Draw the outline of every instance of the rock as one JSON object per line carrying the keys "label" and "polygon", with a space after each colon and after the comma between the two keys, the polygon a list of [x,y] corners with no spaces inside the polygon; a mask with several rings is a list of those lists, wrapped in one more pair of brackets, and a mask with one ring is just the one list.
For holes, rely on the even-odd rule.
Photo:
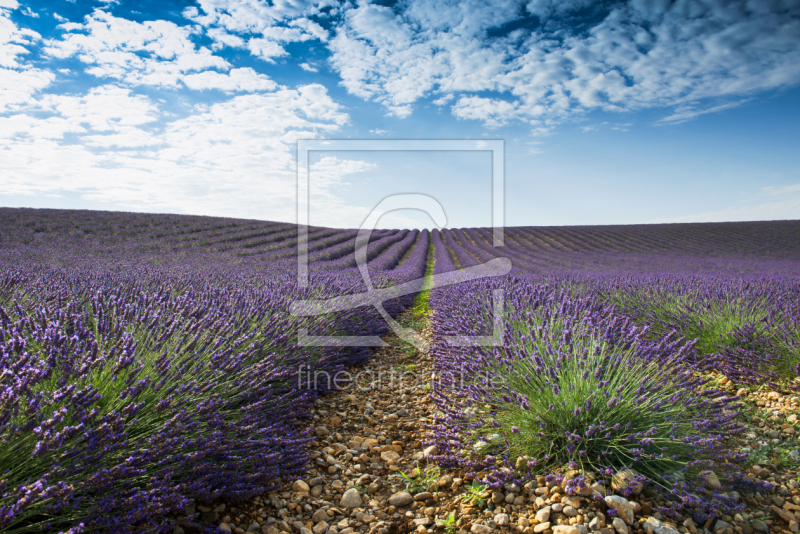
{"label": "rock", "polygon": [[433,495],[429,492],[422,492],[415,495],[414,498],[415,501],[425,501],[433,498]]}
{"label": "rock", "polygon": [[559,502],[555,502],[555,503],[551,505],[551,508],[552,512],[560,513],[563,509],[563,505]]}
{"label": "rock", "polygon": [[769,534],[769,527],[762,521],[757,519],[750,522],[750,526],[757,532],[764,534]]}
{"label": "rock", "polygon": [[[299,534],[313,534],[311,530],[305,527],[303,527],[299,529]],[[277,529],[276,528],[274,534],[278,534],[281,532]],[[272,534],[274,533],[270,533],[268,534]]]}
{"label": "rock", "polygon": [[549,522],[545,522],[543,523],[539,523],[533,527],[533,531],[538,534],[542,532],[551,528],[551,523]]}
{"label": "rock", "polygon": [[800,523],[796,520],[789,523],[789,530],[794,533],[800,531]]}
{"label": "rock", "polygon": [[321,521],[314,526],[312,530],[313,534],[325,534],[329,529],[329,524],[325,521]]}
{"label": "rock", "polygon": [[492,530],[489,526],[480,524],[473,524],[470,530],[473,534],[489,534]]}
{"label": "rock", "polygon": [[418,518],[413,521],[416,526],[425,526],[429,525],[433,523],[433,519],[430,517],[426,517],[424,518]]}
{"label": "rock", "polygon": [[410,505],[414,500],[412,496],[407,492],[404,491],[393,494],[388,501],[390,505],[397,507],[401,507]]}
{"label": "rock", "polygon": [[312,515],[311,521],[312,520],[314,524],[318,523],[322,521],[326,521],[329,517],[325,510],[319,509]]}
{"label": "rock", "polygon": [[600,530],[606,527],[604,519],[600,516],[595,516],[589,523],[589,527],[593,530]]}
{"label": "rock", "polygon": [[315,433],[318,437],[322,437],[322,438],[326,437],[330,435],[330,431],[324,426],[320,425],[320,426],[315,427]]}
{"label": "rock", "polygon": [[530,526],[530,522],[527,517],[523,516],[519,517],[517,522],[518,526],[522,527],[523,528]]}
{"label": "rock", "polygon": [[733,533],[733,525],[722,520],[717,520],[713,528],[713,532],[718,533],[723,533],[730,529]]}
{"label": "rock", "polygon": [[261,530],[260,524],[256,522],[252,522],[248,527],[246,531],[247,532],[257,532]]}
{"label": "rock", "polygon": [[437,481],[437,487],[440,488],[445,488],[449,486],[453,483],[453,476],[449,474],[448,474],[441,476]]}
{"label": "rock", "polygon": [[715,489],[721,487],[721,483],[714,471],[702,471],[699,475],[705,479],[705,484],[708,489]]}
{"label": "rock", "polygon": [[297,480],[293,483],[292,487],[292,491],[297,492],[308,492],[310,489],[309,485],[302,480]]}
{"label": "rock", "polygon": [[551,527],[554,534],[582,534],[580,529],[574,525],[559,525]]}
{"label": "rock", "polygon": [[344,507],[349,509],[356,508],[362,506],[362,500],[358,490],[355,488],[351,488],[343,493],[340,501],[340,505]]}
{"label": "rock", "polygon": [[636,480],[636,473],[629,469],[623,469],[614,474],[612,478],[612,489],[618,492],[635,495],[640,494],[643,488],[642,483]]}
{"label": "rock", "polygon": [[795,516],[789,512],[778,507],[773,504],[770,508],[775,515],[788,524],[796,520]]}
{"label": "rock", "polygon": [[491,499],[494,504],[498,504],[504,501],[505,497],[503,493],[498,491],[493,491],[491,497]]}
{"label": "rock", "polygon": [[668,525],[663,524],[661,521],[653,517],[649,517],[643,524],[644,529],[647,534],[681,534],[676,529]]}
{"label": "rock", "polygon": [[183,528],[179,526],[175,526],[173,530],[173,534],[185,534],[185,532]]}
{"label": "rock", "polygon": [[424,457],[427,457],[438,454],[438,450],[436,446],[434,445],[433,445],[423,449],[423,453]]}
{"label": "rock", "polygon": [[567,516],[570,517],[575,517],[578,515],[578,511],[572,506],[567,506],[563,507],[562,513]]}
{"label": "rock", "polygon": [[505,526],[510,525],[511,521],[509,515],[505,513],[500,513],[496,515],[495,514],[494,519],[495,523],[499,526]]}
{"label": "rock", "polygon": [[230,526],[226,523],[223,522],[218,525],[218,529],[222,531],[223,532],[228,532],[228,533],[232,532],[232,530]]}
{"label": "rock", "polygon": [[387,463],[396,463],[400,458],[399,454],[393,450],[389,450],[381,452],[381,460]]}
{"label": "rock", "polygon": [[612,521],[612,525],[618,534],[629,534],[628,528],[623,520],[618,517],[614,517]]}
{"label": "rock", "polygon": [[551,509],[550,505],[540,509],[536,512],[535,519],[540,523],[544,523],[548,521],[551,513]]}
{"label": "rock", "polygon": [[740,397],[744,397],[747,396],[748,392],[749,391],[745,388],[741,388],[736,392],[736,396]]}
{"label": "rock", "polygon": [[633,508],[628,500],[619,496],[613,495],[605,497],[605,501],[609,508],[611,508],[617,511],[620,518],[628,525],[633,525],[634,521],[634,515]]}

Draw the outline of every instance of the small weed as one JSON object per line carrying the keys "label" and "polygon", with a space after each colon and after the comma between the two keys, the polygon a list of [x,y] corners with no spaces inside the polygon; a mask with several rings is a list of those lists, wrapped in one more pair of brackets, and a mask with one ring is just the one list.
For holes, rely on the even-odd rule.
{"label": "small weed", "polygon": [[486,503],[484,495],[488,488],[488,486],[480,483],[475,479],[469,486],[465,486],[466,494],[461,496],[461,500],[466,504],[467,504],[479,507],[483,507]]}
{"label": "small weed", "polygon": [[405,485],[407,491],[412,492],[428,491],[438,478],[440,474],[440,470],[438,466],[430,466],[422,470],[419,467],[419,462],[416,467],[409,475],[401,471],[396,474],[391,476],[401,478]]}
{"label": "small weed", "polygon": [[455,517],[454,512],[450,512],[446,519],[437,519],[437,526],[444,529],[447,534],[451,534],[456,533],[460,524],[460,519],[456,521]]}

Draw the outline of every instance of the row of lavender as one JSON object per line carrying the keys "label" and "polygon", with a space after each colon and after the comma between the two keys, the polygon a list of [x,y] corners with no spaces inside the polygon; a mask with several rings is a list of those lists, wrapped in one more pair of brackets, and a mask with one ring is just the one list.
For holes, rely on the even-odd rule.
{"label": "row of lavender", "polygon": [[[148,224],[148,216],[101,214],[96,215],[98,242],[80,248],[71,240],[49,234],[40,245],[3,241],[0,280],[0,530],[7,532],[103,530],[109,532],[170,531],[168,517],[180,516],[190,502],[235,501],[259,495],[305,470],[310,403],[327,388],[327,380],[303,380],[319,371],[326,377],[369,358],[368,348],[298,347],[295,332],[303,325],[313,334],[383,335],[388,328],[376,311],[366,308],[309,318],[292,317],[288,312],[291,301],[360,292],[366,288],[353,259],[355,231],[322,229],[310,231],[310,285],[304,290],[297,285],[297,262],[282,252],[271,257],[232,257],[223,251],[168,250],[153,232],[174,230]],[[381,283],[396,283],[421,277],[426,270],[429,232],[376,231],[367,249],[370,270]],[[259,239],[275,243],[274,251],[297,252],[297,231],[263,229]],[[412,294],[384,305],[395,316],[414,300]],[[198,220],[189,234],[209,233]],[[115,225],[102,225],[104,218],[115,220]],[[69,218],[61,213],[60,222],[68,226]],[[170,224],[182,219],[164,216]]]}
{"label": "row of lavender", "polygon": [[[736,400],[715,389],[708,378],[721,373],[739,383],[772,383],[774,387],[795,387],[800,357],[800,258],[796,241],[784,228],[798,225],[790,220],[765,237],[753,231],[755,242],[717,240],[704,257],[671,258],[666,249],[657,258],[652,251],[606,253],[600,260],[584,246],[559,256],[560,268],[545,265],[540,249],[524,244],[533,234],[525,229],[506,229],[506,247],[491,248],[491,229],[473,229],[433,232],[435,274],[469,267],[501,255],[512,260],[512,275],[502,279],[486,279],[432,290],[428,301],[432,311],[433,354],[436,362],[435,397],[441,414],[432,433],[442,465],[463,468],[489,485],[523,481],[535,473],[559,477],[565,467],[577,468],[590,475],[573,479],[570,490],[577,492],[593,478],[605,479],[624,468],[666,495],[670,504],[663,514],[690,513],[699,521],[741,508],[727,493],[747,486],[740,469],[746,459],[726,448],[727,439],[739,432]],[[446,336],[491,334],[494,324],[493,290],[503,289],[505,311],[502,343],[483,347],[456,347],[445,342]],[[723,482],[723,488],[709,491],[704,476],[712,468]],[[759,240],[766,240],[774,247],[785,241],[785,250],[771,256]],[[688,249],[679,241],[672,244],[675,250]],[[746,223],[737,232],[746,233]]]}

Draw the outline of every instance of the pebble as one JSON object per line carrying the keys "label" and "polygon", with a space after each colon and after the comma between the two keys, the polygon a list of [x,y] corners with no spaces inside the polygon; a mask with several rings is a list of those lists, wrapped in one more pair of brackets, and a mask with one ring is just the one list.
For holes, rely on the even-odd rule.
{"label": "pebble", "polygon": [[621,496],[611,495],[613,496],[608,496],[604,499],[607,505],[618,512],[620,518],[629,525],[633,525],[634,521],[634,513],[633,508],[628,500]]}
{"label": "pebble", "polygon": [[508,514],[504,513],[500,513],[496,515],[495,514],[494,519],[495,523],[499,526],[505,526],[510,525],[511,521],[510,522],[510,517]]}
{"label": "pebble", "polygon": [[546,522],[542,523],[538,523],[538,524],[534,526],[533,531],[536,533],[540,533],[551,528],[551,523],[549,522]]}
{"label": "pebble", "polygon": [[397,507],[401,507],[406,506],[412,503],[415,499],[407,492],[404,491],[393,494],[388,501],[390,505]]}
{"label": "pebble", "polygon": [[349,509],[356,508],[362,506],[362,500],[360,494],[356,488],[351,488],[344,492],[340,501],[340,505],[344,507]]}
{"label": "pebble", "polygon": [[308,492],[310,489],[309,485],[302,480],[297,480],[293,483],[292,487],[292,491],[297,492]]}
{"label": "pebble", "polygon": [[470,530],[473,534],[489,534],[492,530],[490,527],[482,524],[476,524],[478,523],[474,524],[473,524]]}
{"label": "pebble", "polygon": [[612,521],[612,525],[618,534],[628,534],[628,529],[624,521],[618,517],[614,517]]}

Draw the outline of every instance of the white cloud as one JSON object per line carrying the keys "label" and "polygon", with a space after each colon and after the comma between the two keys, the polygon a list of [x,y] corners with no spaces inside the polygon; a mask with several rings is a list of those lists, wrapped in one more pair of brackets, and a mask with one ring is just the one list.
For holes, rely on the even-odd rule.
{"label": "white cloud", "polygon": [[206,71],[195,74],[185,75],[182,79],[185,85],[191,89],[199,90],[216,89],[228,92],[247,91],[245,92],[266,91],[271,91],[277,88],[277,84],[266,75],[257,73],[252,68],[246,67],[245,68],[231,69],[228,74],[224,74],[214,71]]}
{"label": "white cloud", "polygon": [[65,17],[61,16],[58,14],[54,12],[52,15],[52,17],[56,20],[60,22],[68,22],[68,19]]}
{"label": "white cloud", "polygon": [[77,56],[83,62],[94,66],[85,71],[97,77],[118,79],[134,85],[176,86],[184,74],[212,68],[226,70],[231,66],[223,58],[213,55],[211,51],[204,47],[197,48],[189,37],[195,30],[191,27],[178,26],[172,22],[161,20],[138,23],[97,10],[85,18],[83,24],[67,23],[60,25],[70,32],[61,39],[51,39],[46,42],[45,53],[58,58]]}
{"label": "white cloud", "polygon": [[516,112],[516,105],[502,100],[477,97],[461,97],[453,107],[453,115],[461,119],[474,119],[483,121],[487,127],[492,128],[500,126],[504,124],[514,116]]}
{"label": "white cloud", "polygon": [[[350,119],[329,96],[324,87],[314,84],[293,89],[281,89],[271,93],[241,95],[210,105],[197,105],[190,116],[166,122],[155,103],[146,96],[133,94],[131,90],[110,86],[97,88],[82,96],[49,96],[40,100],[36,117],[26,114],[18,114],[0,119],[0,155],[4,168],[0,194],[12,195],[77,194],[86,200],[113,205],[121,209],[251,217],[275,220],[293,220],[295,187],[294,144],[297,138],[323,136],[338,129]],[[38,117],[42,113],[52,113],[50,118]]]}
{"label": "white cloud", "polygon": [[674,113],[657,121],[657,124],[679,124],[695,118],[701,115],[717,112],[737,107],[751,100],[752,99],[744,99],[737,101],[704,108],[697,108],[695,104],[689,104],[680,106],[675,109]]}
{"label": "white cloud", "polygon": [[314,66],[313,66],[308,63],[300,63],[300,67],[304,70],[311,72],[318,72],[319,69]]}
{"label": "white cloud", "polygon": [[38,33],[28,29],[18,27],[10,18],[10,12],[6,9],[15,9],[19,6],[14,0],[10,1],[6,0],[0,7],[0,112],[28,104],[32,102],[34,94],[51,84],[56,75],[46,70],[35,68],[20,62],[20,57],[30,53],[24,45],[31,45],[42,38]]}
{"label": "white cloud", "polygon": [[368,130],[374,135],[383,135],[389,133],[389,131],[387,130],[377,129]]}
{"label": "white cloud", "polygon": [[40,16],[38,13],[34,12],[30,9],[31,8],[27,6],[22,10],[20,12],[21,14],[27,16],[34,18],[39,18]]}
{"label": "white cloud", "polygon": [[[666,122],[675,122],[722,110],[736,104],[723,101],[800,83],[800,72],[794,66],[800,63],[800,20],[797,6],[741,0],[722,4],[708,0],[679,0],[668,3],[639,1],[607,7],[582,0],[563,2],[535,0],[527,4],[505,0],[460,2],[417,0],[391,8],[364,3],[348,9],[329,46],[332,52],[331,64],[339,71],[345,88],[354,95],[380,102],[392,113],[399,107],[406,116],[419,99],[432,94],[440,106],[450,94],[459,97],[453,111],[457,117],[481,120],[492,127],[509,120],[560,120],[595,109],[620,112],[653,107],[678,107]],[[535,30],[523,29],[490,37],[487,30],[533,15],[539,16],[542,24]],[[600,22],[574,33],[572,16],[584,9],[592,9]],[[708,99],[718,100],[714,107],[695,104]],[[478,91],[496,92],[498,97],[486,95],[473,96]],[[513,98],[513,106],[498,103]]]}
{"label": "white cloud", "polygon": [[3,8],[13,10],[17,9],[19,7],[19,3],[15,0],[0,0],[0,8]]}

